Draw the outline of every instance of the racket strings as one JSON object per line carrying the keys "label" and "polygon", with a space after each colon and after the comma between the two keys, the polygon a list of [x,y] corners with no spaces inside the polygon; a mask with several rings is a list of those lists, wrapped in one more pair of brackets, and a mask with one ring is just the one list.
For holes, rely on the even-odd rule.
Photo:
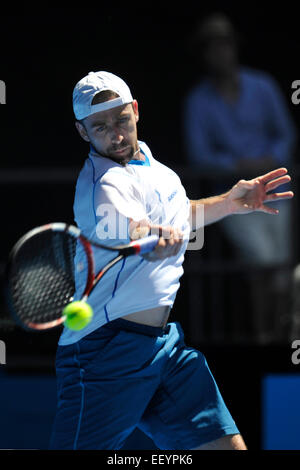
{"label": "racket strings", "polygon": [[11,299],[13,304],[13,308],[20,320],[26,323],[31,322],[46,322],[60,317],[63,307],[71,300],[75,290],[74,279],[74,259],[76,247],[76,239],[66,233],[62,232],[45,231],[32,238],[28,239],[20,248],[14,257],[13,268],[10,274],[10,283]]}

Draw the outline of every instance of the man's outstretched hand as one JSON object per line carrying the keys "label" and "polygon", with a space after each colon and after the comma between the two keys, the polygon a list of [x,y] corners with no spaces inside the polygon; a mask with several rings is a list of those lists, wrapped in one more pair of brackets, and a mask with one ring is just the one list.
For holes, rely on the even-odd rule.
{"label": "man's outstretched hand", "polygon": [[292,191],[269,193],[284,184],[290,182],[291,178],[287,173],[287,168],[280,168],[250,180],[240,180],[227,194],[228,211],[232,214],[244,214],[256,211],[272,214],[278,214],[278,210],[267,205],[264,203],[271,201],[276,201],[284,199],[291,199],[294,195]]}

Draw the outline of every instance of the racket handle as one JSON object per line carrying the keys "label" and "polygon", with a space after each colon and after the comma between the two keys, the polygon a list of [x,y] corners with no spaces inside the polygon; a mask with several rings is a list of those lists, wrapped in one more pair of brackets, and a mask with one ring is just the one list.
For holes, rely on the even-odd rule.
{"label": "racket handle", "polygon": [[151,252],[154,249],[158,242],[159,238],[157,235],[150,235],[152,236],[145,237],[141,239],[136,240],[130,243],[130,247],[131,246],[135,248],[135,254],[140,254],[140,255]]}

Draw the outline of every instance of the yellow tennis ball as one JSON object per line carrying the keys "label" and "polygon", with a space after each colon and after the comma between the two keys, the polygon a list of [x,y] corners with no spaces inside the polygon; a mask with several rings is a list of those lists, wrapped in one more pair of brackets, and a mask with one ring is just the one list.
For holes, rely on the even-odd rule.
{"label": "yellow tennis ball", "polygon": [[90,305],[85,302],[81,301],[75,301],[70,303],[65,307],[63,311],[63,315],[66,316],[64,323],[65,326],[74,331],[78,331],[82,329],[87,326],[90,322],[93,316],[93,311]]}

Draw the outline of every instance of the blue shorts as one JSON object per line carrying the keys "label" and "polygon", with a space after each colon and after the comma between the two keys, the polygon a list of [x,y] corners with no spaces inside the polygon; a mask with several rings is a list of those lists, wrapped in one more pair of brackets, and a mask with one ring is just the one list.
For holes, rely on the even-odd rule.
{"label": "blue shorts", "polygon": [[226,435],[239,433],[235,423],[226,407],[205,359],[202,353],[185,345],[182,328],[177,322],[169,323],[165,329],[141,325],[122,319],[117,319],[101,327],[74,344],[58,347],[56,362],[58,397],[57,409],[50,446],[51,449],[72,449],[119,450],[136,426],[152,439],[158,449],[179,450],[192,449]]}

